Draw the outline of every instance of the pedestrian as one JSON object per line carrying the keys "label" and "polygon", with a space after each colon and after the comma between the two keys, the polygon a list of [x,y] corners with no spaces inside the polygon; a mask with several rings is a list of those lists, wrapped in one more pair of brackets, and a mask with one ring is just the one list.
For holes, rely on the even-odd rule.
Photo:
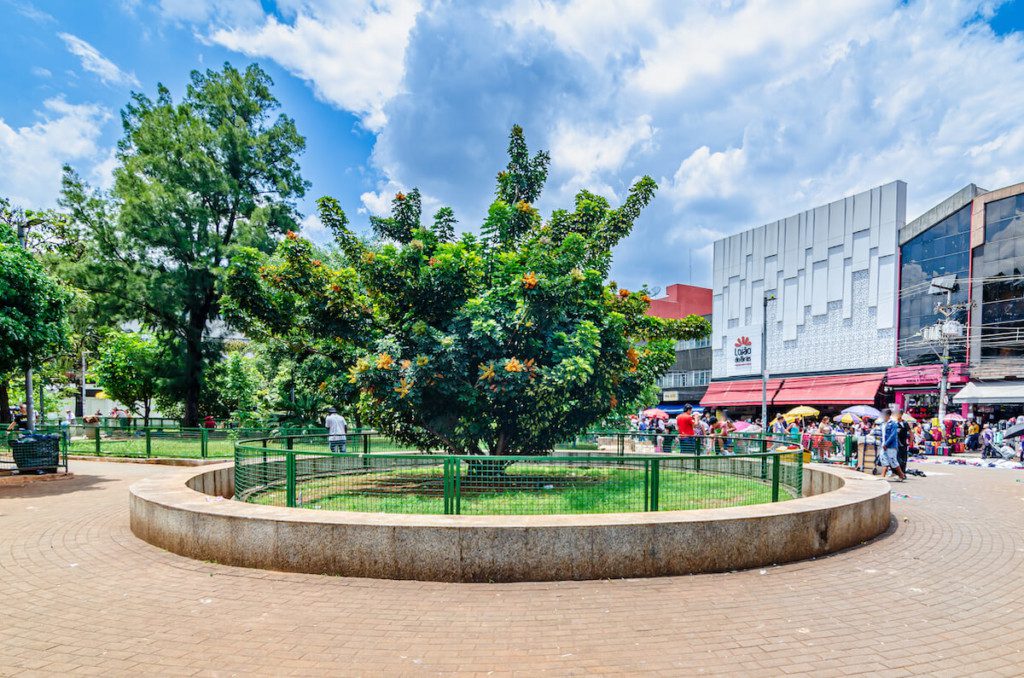
{"label": "pedestrian", "polygon": [[883,409],[881,420],[882,452],[876,458],[875,464],[882,467],[882,477],[885,478],[890,471],[894,474],[899,476],[900,482],[905,481],[906,477],[899,464],[898,454],[899,442],[899,428],[897,422],[890,418],[891,412],[887,409]]}
{"label": "pedestrian", "polygon": [[981,431],[980,437],[981,441],[982,458],[997,456],[995,452],[994,437],[994,432],[989,424],[985,424]]}
{"label": "pedestrian", "polygon": [[682,412],[676,418],[676,426],[678,433],[680,445],[680,453],[685,454],[693,454],[695,447],[695,438],[694,417],[692,413],[693,407],[689,404],[685,404]]}
{"label": "pedestrian", "polygon": [[898,407],[894,409],[893,417],[897,425],[897,439],[898,443],[897,454],[897,459],[901,470],[905,475],[907,468],[911,437],[911,427],[909,422],[904,419],[902,410]]}
{"label": "pedestrian", "polygon": [[206,415],[202,424],[203,428],[212,429],[216,428],[216,421],[212,415]]}
{"label": "pedestrian", "polygon": [[16,428],[20,431],[24,431],[28,430],[28,421],[27,406],[25,403],[21,403],[17,412],[13,416],[13,418],[6,431],[11,431]]}
{"label": "pedestrian", "polygon": [[329,448],[332,453],[338,453],[343,454],[347,453],[347,423],[343,416],[339,414],[334,406],[327,409],[328,415],[325,419],[324,424],[328,431],[328,440]]}

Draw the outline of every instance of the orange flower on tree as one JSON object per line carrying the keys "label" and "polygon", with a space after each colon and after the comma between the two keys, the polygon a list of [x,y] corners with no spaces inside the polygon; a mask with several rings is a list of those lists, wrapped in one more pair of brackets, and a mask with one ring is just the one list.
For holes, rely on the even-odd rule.
{"label": "orange flower on tree", "polygon": [[626,353],[626,357],[630,364],[629,371],[632,372],[636,372],[638,368],[639,364],[639,355],[637,351],[633,348],[629,348]]}
{"label": "orange flower on tree", "polygon": [[398,201],[404,201],[406,197],[404,193],[400,192],[399,192],[395,195],[395,199]]}
{"label": "orange flower on tree", "polygon": [[383,353],[378,355],[378,356],[376,365],[378,369],[390,370],[394,362],[392,357],[389,354]]}
{"label": "orange flower on tree", "polygon": [[438,259],[435,257],[430,257],[428,261],[428,265],[430,266],[434,266],[438,263]]}
{"label": "orange flower on tree", "polygon": [[630,293],[628,289],[622,288],[624,289],[620,289],[618,293],[620,297],[624,298],[629,297]]}
{"label": "orange flower on tree", "polygon": [[290,240],[297,240],[298,236],[294,231],[288,230],[286,234],[286,238]]}
{"label": "orange flower on tree", "polygon": [[618,405],[618,400],[616,396],[612,395],[610,399],[610,405],[613,409],[617,407]]}
{"label": "orange flower on tree", "polygon": [[523,372],[525,369],[524,365],[517,359],[514,357],[509,359],[506,363],[504,367],[505,371],[511,373],[516,373]]}
{"label": "orange flower on tree", "polygon": [[481,363],[478,368],[482,370],[480,377],[480,379],[485,380],[492,380],[495,376],[495,371],[493,363],[485,364]]}
{"label": "orange flower on tree", "polygon": [[523,276],[522,281],[525,289],[529,290],[533,289],[537,286],[538,282],[536,275],[532,272],[531,272]]}
{"label": "orange flower on tree", "polygon": [[532,211],[532,206],[527,202],[522,200],[516,203],[516,208],[519,212],[524,213],[528,213]]}
{"label": "orange flower on tree", "polygon": [[403,359],[400,363],[402,369],[406,370],[410,368],[412,364],[411,360],[407,359]]}
{"label": "orange flower on tree", "polygon": [[426,366],[429,362],[429,358],[425,355],[421,355],[416,358],[416,365],[420,367]]}
{"label": "orange flower on tree", "polygon": [[376,253],[371,251],[363,252],[361,259],[363,263],[372,263],[376,257]]}
{"label": "orange flower on tree", "polygon": [[399,385],[392,390],[399,394],[400,398],[406,397],[410,391],[413,383],[404,377],[399,381]]}

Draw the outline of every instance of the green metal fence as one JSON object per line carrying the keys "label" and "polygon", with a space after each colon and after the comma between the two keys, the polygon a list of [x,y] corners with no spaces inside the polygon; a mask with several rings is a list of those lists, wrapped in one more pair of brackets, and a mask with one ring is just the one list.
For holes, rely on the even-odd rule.
{"label": "green metal fence", "polygon": [[[781,501],[802,495],[803,450],[772,450],[765,452],[711,455],[584,453],[555,452],[552,456],[507,457],[385,452],[352,452],[374,445],[375,434],[348,435],[345,453],[330,450],[325,436],[274,437],[240,441],[235,448],[235,498],[264,505],[350,511],[479,515],[500,515],[626,512],[711,508]],[[756,444],[759,449],[767,446],[767,440],[725,440],[732,448]]]}

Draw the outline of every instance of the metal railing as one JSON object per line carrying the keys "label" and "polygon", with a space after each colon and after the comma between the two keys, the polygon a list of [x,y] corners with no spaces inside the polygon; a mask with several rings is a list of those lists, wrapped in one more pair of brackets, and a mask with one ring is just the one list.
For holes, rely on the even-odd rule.
{"label": "metal railing", "polygon": [[336,442],[333,451],[325,435],[277,436],[238,441],[235,447],[235,498],[252,503],[287,507],[374,512],[482,515],[495,514],[549,514],[627,512],[712,508],[781,501],[802,495],[803,449],[771,448],[769,439],[740,438],[711,442],[725,450],[756,446],[758,451],[710,455],[688,454],[640,454],[624,450],[627,433],[617,436],[618,452],[557,450],[548,456],[479,456],[383,451],[382,435],[373,433],[348,434],[344,452]]}

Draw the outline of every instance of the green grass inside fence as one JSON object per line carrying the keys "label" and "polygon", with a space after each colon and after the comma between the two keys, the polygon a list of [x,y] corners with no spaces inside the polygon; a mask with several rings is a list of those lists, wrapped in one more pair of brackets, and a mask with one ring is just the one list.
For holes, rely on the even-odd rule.
{"label": "green grass inside fence", "polygon": [[[468,515],[576,514],[644,511],[645,482],[651,480],[642,467],[624,468],[604,467],[588,468],[541,464],[516,463],[499,476],[475,478],[464,469],[460,479],[460,514]],[[367,512],[435,514],[443,512],[444,494],[442,466],[433,465],[419,468],[377,469],[299,480],[296,484],[297,505],[305,508]],[[659,488],[659,510],[682,510],[746,505],[771,502],[771,486],[762,481],[740,476],[661,469]],[[285,488],[278,486],[248,497],[250,502],[267,505],[286,506]],[[780,487],[780,500],[793,499],[793,493]]]}

